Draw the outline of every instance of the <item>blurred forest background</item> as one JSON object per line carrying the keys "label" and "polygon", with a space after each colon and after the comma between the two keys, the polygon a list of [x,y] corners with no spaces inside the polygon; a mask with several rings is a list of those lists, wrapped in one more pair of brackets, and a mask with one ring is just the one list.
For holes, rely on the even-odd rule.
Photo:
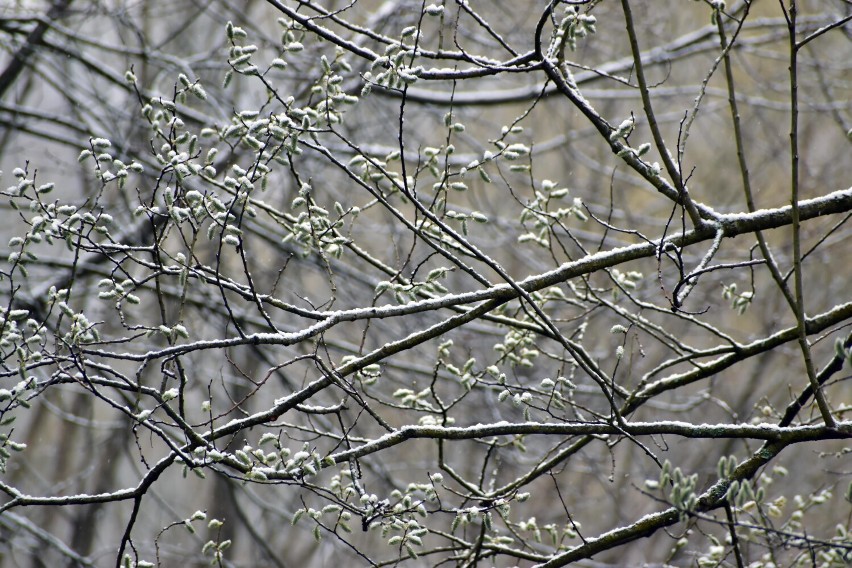
{"label": "blurred forest background", "polygon": [[0,566],[591,566],[847,566],[851,559],[852,487],[850,229],[852,194],[852,6],[847,0],[657,1],[171,0],[0,1],[0,244]]}

